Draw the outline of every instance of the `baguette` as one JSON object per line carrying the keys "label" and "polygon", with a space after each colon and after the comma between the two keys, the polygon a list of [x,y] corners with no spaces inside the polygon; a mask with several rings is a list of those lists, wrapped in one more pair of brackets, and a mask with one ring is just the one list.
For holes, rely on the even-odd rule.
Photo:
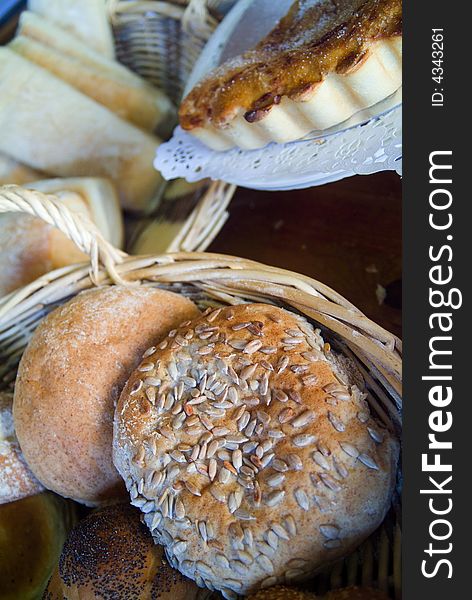
{"label": "baguette", "polygon": [[114,58],[114,42],[111,27],[106,13],[105,0],[29,0],[28,9],[46,18],[66,30],[71,32],[99,52],[109,58]]}
{"label": "baguette", "polygon": [[18,162],[9,156],[1,152],[0,153],[0,185],[14,184],[19,185],[41,179],[42,174],[29,167]]}
{"label": "baguette", "polygon": [[156,196],[162,184],[162,176],[153,168],[153,162],[160,140],[122,120],[107,109],[76,90],[44,69],[24,59],[8,48],[0,48],[0,151],[8,153],[15,159],[37,169],[61,176],[96,176],[107,177],[115,183],[123,207],[132,210],[145,210]]}
{"label": "baguette", "polygon": [[173,108],[171,103],[161,91],[149,85],[137,76],[127,78],[123,76],[113,67],[103,68],[103,61],[98,62],[94,65],[85,63],[79,59],[26,36],[20,34],[8,46],[21,56],[46,69],[99,103],[105,106],[122,118],[133,123],[139,127],[151,131],[157,129],[160,124],[169,120],[173,114]]}

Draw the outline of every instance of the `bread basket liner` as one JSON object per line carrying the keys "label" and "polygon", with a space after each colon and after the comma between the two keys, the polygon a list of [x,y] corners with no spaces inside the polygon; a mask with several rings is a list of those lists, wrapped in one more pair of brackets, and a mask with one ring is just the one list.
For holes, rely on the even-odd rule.
{"label": "bread basket liner", "polygon": [[[354,361],[365,379],[368,403],[378,419],[396,435],[401,437],[402,379],[402,346],[400,340],[370,320],[358,309],[332,289],[310,277],[238,257],[200,252],[180,252],[151,256],[130,256],[110,245],[91,222],[82,216],[73,214],[53,196],[15,186],[0,187],[0,213],[9,212],[23,213],[39,217],[62,232],[90,257],[90,263],[67,266],[49,273],[0,300],[0,388],[13,386],[19,360],[34,330],[46,314],[80,292],[98,285],[143,285],[163,287],[189,296],[201,307],[236,304],[248,301],[272,303],[302,315],[321,328],[323,336],[335,347]],[[389,592],[396,600],[401,598],[401,475],[399,471],[397,488],[390,511],[383,525],[357,551],[316,578],[316,591],[321,592],[337,587],[354,584],[373,585]]]}

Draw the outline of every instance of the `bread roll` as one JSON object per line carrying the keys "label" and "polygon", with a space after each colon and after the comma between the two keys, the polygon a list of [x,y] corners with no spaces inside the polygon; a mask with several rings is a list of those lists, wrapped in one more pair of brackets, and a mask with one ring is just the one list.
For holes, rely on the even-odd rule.
{"label": "bread roll", "polygon": [[44,600],[88,600],[113,598],[127,600],[201,600],[207,597],[209,593],[202,593],[195,584],[170,567],[166,561],[162,547],[155,545],[146,527],[142,525],[139,517],[140,513],[128,505],[123,504],[99,509],[80,522],[71,532],[64,546],[60,559],[44,596]]}
{"label": "bread roll", "polygon": [[42,67],[83,93],[109,109],[122,118],[148,131],[154,131],[161,123],[173,118],[173,106],[164,94],[137,76],[130,81],[116,74],[113,69],[104,70],[84,63],[77,59],[25,36],[18,36],[9,44],[9,48],[13,50],[21,56]]}
{"label": "bread roll", "polygon": [[29,167],[18,162],[7,155],[0,152],[0,186],[3,185],[14,184],[19,185],[40,179],[43,176],[39,172]]}
{"label": "bread roll", "polygon": [[0,48],[0,151],[7,153],[17,160],[38,169],[61,176],[100,176],[109,178],[115,183],[123,206],[131,210],[144,210],[159,191],[163,179],[152,166],[159,140],[119,118],[106,108],[87,97],[56,77],[7,48]]}
{"label": "bread roll", "polygon": [[45,487],[65,496],[88,505],[97,505],[123,496],[123,483],[112,462],[112,436],[114,407],[124,384],[144,352],[154,341],[158,341],[181,322],[198,314],[198,310],[192,302],[182,296],[149,287],[124,287],[115,286],[95,289],[81,293],[46,317],[38,327],[24,353],[19,367],[14,396],[14,421],[19,442],[30,468]]}
{"label": "bread roll", "polygon": [[114,42],[111,27],[105,5],[105,0],[28,0],[28,9],[55,23],[61,28],[71,32],[88,45],[109,58],[114,58]]}
{"label": "bread roll", "polygon": [[[88,261],[88,256],[79,250],[76,245],[57,229],[38,218],[18,213],[0,214],[0,270],[2,274],[0,281],[0,297],[31,282],[52,270],[68,265]],[[55,194],[60,201],[72,211],[82,215],[93,222],[101,232],[103,236],[115,246],[121,247],[123,240],[123,225],[121,212],[115,190],[107,180],[96,178],[77,178],[44,180],[27,184],[28,188]]]}
{"label": "bread roll", "polygon": [[15,433],[13,423],[12,409],[13,395],[5,392],[0,392],[0,504],[11,502],[32,495],[40,493],[44,489],[34,476],[27,465],[21,452]]}
{"label": "bread roll", "polygon": [[72,504],[50,493],[43,493],[0,506],[0,600],[36,600],[41,597],[58,559],[68,531],[75,520],[75,510]]}
{"label": "bread roll", "polygon": [[152,353],[148,353],[123,389],[115,415],[114,440],[114,462],[127,484],[133,504],[140,507],[157,543],[164,543],[171,564],[188,577],[221,591],[227,599],[261,588],[308,578],[326,565],[348,554],[381,524],[390,505],[399,450],[397,441],[370,416],[368,405],[356,384],[358,375],[352,365],[340,359],[304,319],[279,308],[262,304],[250,304],[216,309],[177,329]]}

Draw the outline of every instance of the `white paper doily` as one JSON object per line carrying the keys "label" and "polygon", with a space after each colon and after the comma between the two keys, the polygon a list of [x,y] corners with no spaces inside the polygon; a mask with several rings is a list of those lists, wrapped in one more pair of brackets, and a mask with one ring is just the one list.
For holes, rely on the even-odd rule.
{"label": "white paper doily", "polygon": [[166,179],[184,178],[191,182],[206,178],[219,179],[245,187],[270,190],[286,190],[313,186],[335,181],[356,174],[369,174],[384,170],[392,170],[402,174],[402,111],[399,107],[380,117],[373,119],[367,123],[332,135],[324,139],[293,142],[285,145],[272,144],[260,150],[244,151],[237,149],[221,152],[211,150],[178,127],[170,141],[160,146],[154,165]]}
{"label": "white paper doily", "polygon": [[[184,178],[191,182],[207,178],[226,181],[240,186],[268,190],[287,190],[323,184],[356,174],[368,174],[383,170],[395,170],[401,175],[402,138],[401,89],[396,94],[374,106],[354,115],[345,122],[322,133],[315,132],[302,141],[296,141],[285,145],[271,144],[262,149],[251,151],[244,151],[237,149],[221,152],[213,151],[178,127],[175,131],[173,138],[158,149],[155,166],[166,179]],[[229,12],[210,39],[195,66],[187,86],[187,92],[207,73],[227,58],[238,54],[252,46],[273,27],[277,20],[286,13],[293,0],[238,0]]]}

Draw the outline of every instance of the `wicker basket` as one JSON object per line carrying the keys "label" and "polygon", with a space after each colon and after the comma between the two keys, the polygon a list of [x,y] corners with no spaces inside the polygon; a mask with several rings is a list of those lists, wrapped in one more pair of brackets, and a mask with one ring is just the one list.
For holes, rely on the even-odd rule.
{"label": "wicker basket", "polygon": [[[205,253],[178,253],[155,256],[128,256],[110,246],[92,225],[79,216],[73,215],[51,196],[25,190],[16,186],[0,187],[0,212],[23,212],[37,216],[60,229],[90,257],[90,264],[69,266],[45,275],[29,285],[0,300],[0,373],[3,387],[13,386],[18,361],[32,333],[45,314],[81,291],[94,286],[120,283],[166,287],[187,295],[201,306],[235,304],[247,301],[261,301],[276,304],[305,316],[319,328],[333,347],[340,349],[354,360],[365,378],[370,408],[384,424],[399,437],[401,430],[401,341],[374,323],[335,291],[308,277],[241,258]],[[389,514],[381,528],[351,556],[310,583],[317,592],[354,583],[381,587],[397,600],[401,597],[401,547],[400,499],[397,493]]]}
{"label": "wicker basket", "polygon": [[[103,0],[106,5],[114,36],[117,58],[128,67],[164,91],[177,106],[180,101],[183,91],[194,64],[223,15],[220,9],[226,10],[236,0],[173,0],[169,1],[155,0]],[[165,251],[201,251],[208,247],[222,228],[228,216],[227,209],[237,187],[220,181],[210,182],[189,202],[188,198],[175,200],[171,209],[160,205],[161,193],[150,204],[146,222],[152,217],[159,223],[169,221],[182,224],[178,234]],[[128,219],[131,229],[141,226],[131,215]]]}

